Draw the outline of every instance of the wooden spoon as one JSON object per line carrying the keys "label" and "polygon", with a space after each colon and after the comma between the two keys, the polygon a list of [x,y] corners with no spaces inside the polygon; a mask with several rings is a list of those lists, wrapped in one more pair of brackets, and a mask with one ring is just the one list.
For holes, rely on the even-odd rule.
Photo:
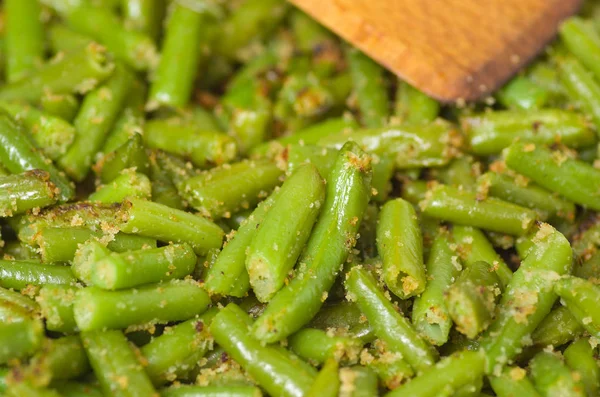
{"label": "wooden spoon", "polygon": [[582,0],[289,0],[406,81],[433,97],[444,102],[453,102],[459,100],[475,100],[497,89],[526,64],[554,37],[561,21],[578,10]]}

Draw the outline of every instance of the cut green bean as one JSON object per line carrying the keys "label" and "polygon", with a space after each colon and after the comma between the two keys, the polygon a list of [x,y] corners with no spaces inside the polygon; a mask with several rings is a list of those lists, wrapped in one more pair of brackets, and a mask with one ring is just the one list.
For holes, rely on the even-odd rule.
{"label": "cut green bean", "polygon": [[26,128],[28,135],[31,139],[50,159],[55,160],[64,154],[73,141],[76,133],[75,129],[71,124],[64,120],[41,111],[29,105],[16,103],[2,102],[0,106],[5,111],[18,122]]}
{"label": "cut green bean", "polygon": [[212,338],[209,332],[209,327],[218,310],[211,309],[200,316],[171,327],[167,327],[162,335],[154,338],[141,348],[141,353],[148,363],[145,369],[154,384],[159,385],[184,377],[197,365],[199,360],[204,356],[212,345]]}
{"label": "cut green bean", "polygon": [[416,377],[406,384],[385,395],[388,397],[403,396],[433,397],[447,395],[452,395],[462,387],[470,385],[478,380],[482,377],[484,372],[485,356],[480,352],[463,351],[463,352],[444,358],[434,366],[424,371],[421,375]]}
{"label": "cut green bean", "polygon": [[600,316],[597,310],[597,302],[600,297],[600,288],[591,282],[577,277],[567,276],[555,282],[554,287],[555,292],[560,296],[562,302],[577,320],[591,335],[596,337],[600,336]]}
{"label": "cut green bean", "polygon": [[6,78],[7,82],[14,82],[26,76],[40,66],[44,57],[45,47],[41,5],[37,0],[7,0],[4,4],[5,25],[6,25],[4,36],[4,50],[6,54],[6,64],[5,68]]}
{"label": "cut green bean", "polygon": [[42,322],[38,319],[30,317],[29,314],[21,309],[2,303],[0,307],[0,364],[6,364],[13,360],[27,358],[37,351],[42,346],[44,335],[44,328]]}
{"label": "cut green bean", "polygon": [[316,224],[303,254],[299,260],[300,268],[294,279],[277,293],[270,302],[265,311],[256,321],[253,327],[253,335],[263,342],[274,342],[282,339],[298,330],[304,325],[318,312],[334,282],[336,276],[356,242],[356,234],[358,230],[370,196],[370,184],[371,176],[370,157],[353,143],[348,143],[341,150],[327,182],[326,199]]}
{"label": "cut green bean", "polygon": [[[144,141],[148,147],[163,150],[170,153],[189,158],[197,167],[206,167],[210,165],[221,165],[234,159],[237,153],[237,147],[233,138],[219,131],[204,130],[203,126],[178,118],[172,118],[163,120],[153,120],[145,124]],[[172,138],[177,135],[177,139]]]}
{"label": "cut green bean", "polygon": [[57,200],[56,193],[57,195],[56,186],[50,180],[50,175],[47,171],[33,170],[20,174],[0,177],[0,217],[4,217],[11,216],[22,213],[32,209],[45,207],[55,203]]}
{"label": "cut green bean", "polygon": [[498,397],[541,397],[541,396],[527,376],[527,372],[523,369],[519,367],[506,367],[499,376],[488,377],[492,388]]}
{"label": "cut green bean", "polygon": [[221,247],[224,233],[220,227],[201,216],[195,215],[160,204],[138,199],[130,198],[126,202],[121,230],[126,233],[130,233],[153,238],[166,242],[187,243],[191,245],[199,256],[205,254],[208,250]]}
{"label": "cut green bean", "polygon": [[20,308],[30,313],[38,313],[40,310],[40,306],[32,299],[18,292],[13,291],[9,289],[1,288],[0,286],[0,304],[6,303]]}
{"label": "cut green bean", "polygon": [[25,371],[31,371],[41,378],[48,381],[65,380],[76,378],[86,374],[90,369],[89,363],[86,354],[79,336],[73,335],[55,339],[47,339],[42,349],[33,356],[31,361]]}
{"label": "cut green bean", "polygon": [[533,184],[523,184],[517,179],[513,179],[509,176],[492,172],[488,172],[481,176],[478,181],[481,190],[485,191],[490,195],[516,204],[528,208],[535,210],[540,214],[540,219],[545,220],[557,217],[569,220],[573,220],[575,216],[575,208],[574,204],[554,195],[550,192]]}
{"label": "cut green bean", "polygon": [[52,23],[48,30],[48,39],[50,48],[56,53],[64,52],[67,53],[82,49],[91,43],[94,40],[87,35],[76,32],[70,28],[61,23]]}
{"label": "cut green bean", "polygon": [[153,396],[157,395],[152,384],[141,363],[126,338],[121,331],[100,331],[82,332],[81,338],[92,368],[105,395],[117,397],[134,396]]}
{"label": "cut green bean", "polygon": [[464,129],[469,137],[469,143],[474,154],[481,155],[489,155],[499,153],[516,139],[541,145],[559,142],[575,148],[593,145],[595,141],[595,135],[589,127],[585,118],[578,114],[557,109],[533,111],[499,111],[491,112],[481,116],[468,117],[461,120]]}
{"label": "cut green bean", "polygon": [[532,379],[535,386],[542,396],[547,397],[554,396],[577,397],[585,397],[586,393],[580,377],[575,375],[563,362],[561,358],[556,353],[542,352],[536,355],[531,361],[530,366]]}
{"label": "cut green bean", "polygon": [[346,287],[351,297],[358,305],[374,329],[376,335],[381,339],[386,342],[390,350],[401,353],[403,357],[413,368],[417,372],[422,372],[434,364],[436,358],[432,348],[422,339],[406,318],[399,314],[378,287],[374,279],[359,267],[354,267],[348,274],[346,281]]}
{"label": "cut green bean", "polygon": [[583,109],[592,119],[597,130],[600,125],[600,86],[582,65],[575,58],[558,59],[558,65],[560,80],[565,87],[570,98],[574,101],[581,104]]}
{"label": "cut green bean", "polygon": [[112,127],[124,102],[126,95],[132,84],[133,77],[130,72],[120,65],[115,70],[114,74],[102,85],[87,94],[73,123],[77,133],[74,141],[65,154],[58,161],[59,165],[74,179],[79,182],[85,178],[96,154],[101,148],[104,140]]}
{"label": "cut green bean", "polygon": [[156,39],[161,27],[161,19],[164,15],[166,6],[164,0],[120,0],[121,4],[125,27],[146,35],[153,39]]}
{"label": "cut green bean", "polygon": [[324,201],[325,191],[325,183],[314,166],[307,165],[300,168],[287,179],[279,190],[277,199],[269,210],[256,232],[250,245],[247,249],[246,266],[249,276],[250,283],[258,299],[262,302],[268,301],[284,284],[289,272],[294,266],[310,234]]}
{"label": "cut green bean", "polygon": [[558,297],[552,290],[552,285],[560,275],[569,273],[571,269],[572,253],[569,243],[565,237],[548,224],[543,223],[539,225],[534,238],[535,245],[516,271],[502,296],[497,313],[496,318],[486,332],[482,344],[487,356],[486,372],[498,375],[503,365],[514,358],[526,341],[524,337],[529,336],[547,315]]}
{"label": "cut green bean", "polygon": [[435,186],[427,192],[425,200],[419,203],[422,210],[425,215],[453,222],[460,225],[477,227],[496,232],[519,236],[525,234],[537,218],[536,212],[532,210],[492,197],[480,200],[475,192],[462,191],[456,188],[439,184]]}
{"label": "cut green bean", "polygon": [[149,178],[143,174],[135,172],[131,169],[123,171],[121,175],[109,183],[101,186],[87,198],[92,202],[111,203],[119,203],[128,197],[141,198],[149,199],[151,196],[151,183]]}
{"label": "cut green bean", "polygon": [[533,345],[544,347],[552,345],[556,347],[561,346],[575,339],[584,333],[584,328],[565,306],[559,306],[551,311],[536,328],[531,337]]}
{"label": "cut green bean", "polygon": [[25,289],[28,285],[39,286],[49,284],[70,285],[75,283],[76,279],[72,274],[70,268],[66,266],[41,264],[41,263],[33,261],[0,260],[0,286],[17,290]]}
{"label": "cut green bean", "polygon": [[566,20],[561,24],[559,32],[561,40],[572,54],[588,69],[598,78],[600,78],[600,67],[597,66],[600,61],[600,36],[593,25],[591,21],[586,21],[579,17],[573,17]]}
{"label": "cut green bean", "polygon": [[595,346],[592,346],[592,341],[587,338],[583,338],[573,343],[564,351],[564,356],[565,362],[569,368],[581,376],[581,380],[588,396],[597,395],[600,388],[600,371],[595,356],[597,350]]}
{"label": "cut green bean", "polygon": [[383,278],[387,286],[394,294],[403,299],[419,295],[425,290],[426,280],[425,267],[423,263],[423,252],[421,231],[418,225],[418,217],[412,205],[408,202],[401,199],[387,201],[380,211],[377,226],[377,249],[383,261]]}
{"label": "cut green bean", "polygon": [[200,60],[208,44],[207,25],[211,23],[210,11],[217,6],[207,1],[203,1],[190,7],[184,3],[176,3],[171,6],[162,46],[160,60],[150,90],[147,108],[151,110],[161,106],[181,107],[188,102],[199,67]]}
{"label": "cut green bean", "polygon": [[53,164],[38,151],[26,135],[14,121],[5,112],[0,112],[0,161],[5,168],[12,173],[20,173],[33,170],[40,170],[48,172],[52,181],[56,186],[61,201],[67,201],[73,197],[74,193],[74,189],[71,182],[61,173],[55,168]]}
{"label": "cut green bean", "polygon": [[251,324],[251,320],[246,313],[234,304],[230,304],[213,319],[210,330],[218,344],[247,370],[249,374],[261,384],[269,394],[275,395],[300,397],[307,393],[314,381],[314,375],[301,369],[287,357],[275,349],[263,345],[248,333],[248,328]]}
{"label": "cut green bean", "polygon": [[322,364],[329,358],[333,358],[337,361],[352,364],[357,363],[363,345],[361,341],[350,336],[336,335],[331,335],[331,331],[327,331],[311,328],[304,328],[291,336],[288,341],[290,349],[302,358],[315,363]]}
{"label": "cut green bean", "polygon": [[542,86],[538,84],[529,76],[517,76],[507,83],[502,89],[498,91],[497,96],[501,104],[510,109],[517,110],[536,110],[542,108],[550,99],[550,92]]}
{"label": "cut green bean", "polygon": [[41,310],[41,314],[45,321],[46,328],[51,331],[61,332],[67,334],[71,334],[78,331],[73,312],[73,306],[78,288],[67,285],[56,285],[48,284],[41,287],[35,301],[39,303]]}
{"label": "cut green bean", "polygon": [[78,292],[74,307],[75,320],[80,330],[85,331],[107,328],[124,328],[135,325],[142,325],[186,320],[205,311],[210,302],[209,295],[194,282],[190,280],[173,280],[166,283],[149,285],[138,288],[118,291],[106,291],[93,287],[84,288]]}
{"label": "cut green bean", "polygon": [[412,123],[424,123],[433,122],[438,116],[440,109],[440,105],[437,101],[403,81],[398,80],[396,95],[395,115],[401,122]]}
{"label": "cut green bean", "polygon": [[365,397],[377,395],[378,387],[377,376],[371,368],[359,366],[354,366],[352,367],[344,367],[339,370],[340,385],[339,396],[342,397]]}
{"label": "cut green bean", "polygon": [[90,277],[93,285],[103,289],[113,290],[133,287],[149,283],[182,278],[192,273],[196,264],[196,256],[191,246],[187,244],[175,244],[164,247],[119,253],[112,253],[96,261],[92,266]]}
{"label": "cut green bean", "polygon": [[149,171],[150,161],[148,157],[140,135],[135,132],[131,137],[127,139],[125,143],[118,147],[113,151],[103,156],[93,167],[96,174],[99,174],[100,178],[103,183],[108,183],[113,181],[121,175],[121,173],[128,169],[133,169],[137,172],[148,175]]}
{"label": "cut green bean", "polygon": [[435,238],[427,262],[427,274],[429,278],[423,293],[415,299],[412,312],[412,323],[422,336],[435,345],[442,345],[447,342],[452,322],[445,293],[455,279],[459,276],[462,266],[458,255],[453,248],[447,230],[440,229]]}
{"label": "cut green bean", "polygon": [[501,285],[499,279],[495,273],[490,271],[491,265],[485,262],[476,262],[465,269],[460,275],[454,284],[451,285],[446,294],[448,310],[452,319],[456,325],[457,330],[472,339],[487,328],[491,322],[494,314],[496,303],[501,292]]}
{"label": "cut green bean", "polygon": [[91,44],[80,50],[67,54],[58,55],[54,61],[48,63],[43,67],[16,81],[0,88],[0,100],[5,101],[21,100],[31,102],[38,102],[43,95],[48,91],[54,94],[86,93],[92,89],[100,82],[106,79],[112,73],[114,66],[107,56],[105,48],[95,43]]}
{"label": "cut green bean", "polygon": [[[77,113],[79,106],[79,101],[73,94],[54,94],[50,92],[46,92],[40,99],[40,105],[43,111],[48,114],[62,119],[70,123],[73,121]],[[63,153],[61,149],[60,153]]]}
{"label": "cut green bean", "polygon": [[80,3],[74,6],[69,4],[67,12],[59,12],[65,19],[66,24],[74,30],[91,37],[107,47],[118,58],[136,70],[146,70],[155,66],[157,62],[157,54],[155,45],[149,37],[141,33],[125,29],[117,17],[107,7],[95,7],[86,3]]}
{"label": "cut green bean", "polygon": [[307,397],[337,397],[340,386],[340,381],[338,375],[338,368],[339,370],[338,362],[334,359],[328,359],[321,369],[311,387],[305,395]]}
{"label": "cut green bean", "polygon": [[186,180],[181,184],[177,186],[181,196],[185,198],[190,204],[203,215],[215,218],[228,217],[239,210],[251,208],[255,204],[278,184],[282,171],[273,163],[269,161],[244,161],[211,169],[202,174]]}
{"label": "cut green bean", "polygon": [[173,387],[161,390],[161,397],[262,397],[263,395],[260,389],[256,387],[248,385],[249,386],[239,385],[207,386],[181,385],[182,386]]}
{"label": "cut green bean", "polygon": [[588,164],[578,160],[570,159],[565,153],[558,151],[554,152],[546,148],[530,144],[517,142],[510,146],[505,153],[505,160],[508,167],[531,179],[539,185],[549,190],[560,194],[567,199],[579,204],[596,210],[600,209],[600,192],[595,188],[600,182],[600,171]]}

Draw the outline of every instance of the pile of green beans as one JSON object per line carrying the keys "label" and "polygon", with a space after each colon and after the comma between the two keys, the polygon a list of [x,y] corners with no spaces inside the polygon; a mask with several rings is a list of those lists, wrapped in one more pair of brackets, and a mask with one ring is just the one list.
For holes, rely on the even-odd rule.
{"label": "pile of green beans", "polygon": [[4,0],[0,8],[0,253],[0,395],[11,397],[243,397],[247,396],[322,397],[600,397],[600,145],[600,1],[587,0],[579,15],[562,22],[558,39],[543,54],[497,92],[480,103],[443,105],[393,75],[283,0]]}

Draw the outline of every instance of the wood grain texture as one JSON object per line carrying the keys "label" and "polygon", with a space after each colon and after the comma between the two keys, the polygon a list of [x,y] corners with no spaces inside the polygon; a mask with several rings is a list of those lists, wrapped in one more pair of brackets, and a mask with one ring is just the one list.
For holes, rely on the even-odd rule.
{"label": "wood grain texture", "polygon": [[355,45],[397,75],[428,94],[444,102],[452,102],[460,99],[475,100],[493,91],[506,81],[518,70],[529,62],[555,35],[560,21],[577,11],[582,1],[578,0],[289,0],[338,34]]}

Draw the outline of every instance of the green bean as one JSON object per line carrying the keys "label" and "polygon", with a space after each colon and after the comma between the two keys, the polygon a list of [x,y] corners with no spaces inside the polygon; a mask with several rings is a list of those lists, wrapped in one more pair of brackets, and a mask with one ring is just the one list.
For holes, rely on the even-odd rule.
{"label": "green bean", "polygon": [[597,316],[596,303],[600,296],[600,288],[590,281],[571,276],[567,276],[555,282],[554,287],[555,292],[560,296],[562,304],[567,307],[573,316],[592,336],[596,336],[600,335],[600,316]]}
{"label": "green bean", "polygon": [[600,36],[596,31],[591,21],[585,21],[579,17],[573,17],[566,20],[561,24],[559,32],[562,41],[570,52],[588,69],[597,77],[600,77],[600,69],[597,62],[600,62]]}
{"label": "green bean", "polygon": [[501,283],[503,290],[509,282],[512,277],[512,272],[498,253],[494,249],[492,245],[483,233],[478,229],[467,226],[454,225],[452,229],[452,236],[458,245],[457,249],[458,253],[464,264],[468,267],[477,262],[483,261],[491,265],[489,270],[495,273]]}
{"label": "green bean", "polygon": [[161,397],[262,397],[262,393],[261,390],[253,386],[234,385],[228,386],[206,386],[180,385],[182,386],[173,387],[161,390]]}
{"label": "green bean", "polygon": [[339,378],[340,380],[339,397],[365,397],[377,395],[378,386],[377,381],[377,376],[371,368],[359,366],[355,366],[351,367],[344,367],[339,370]]}
{"label": "green bean", "polygon": [[385,351],[370,351],[368,356],[366,358],[364,353],[361,353],[361,363],[373,369],[377,374],[380,380],[380,384],[393,391],[414,376],[414,372],[408,363],[403,359],[401,354],[383,350]]}
{"label": "green bean", "polygon": [[74,190],[70,181],[54,167],[54,165],[41,154],[34,146],[27,136],[11,118],[5,112],[0,112],[0,161],[6,169],[12,173],[20,173],[33,170],[40,170],[48,172],[52,181],[56,186],[61,201],[66,201],[72,198],[74,194]]}
{"label": "green bean", "polygon": [[361,268],[356,266],[348,274],[346,280],[346,287],[350,295],[351,299],[355,301],[367,318],[377,336],[388,344],[389,350],[401,353],[403,358],[419,373],[434,364],[436,358],[431,348],[418,334],[405,317],[399,314],[377,286],[375,280]]}
{"label": "green bean", "polygon": [[106,245],[109,249],[118,252],[122,252],[145,248],[156,248],[156,240],[150,238],[122,233],[117,233],[113,235],[109,232],[106,236],[103,231],[94,231],[86,228],[72,227],[49,227],[43,229],[37,233],[35,241],[39,246],[42,261],[46,263],[59,262],[72,262],[79,245],[91,239],[99,241],[102,245]]}
{"label": "green bean", "polygon": [[38,319],[30,317],[26,312],[22,310],[3,303],[0,308],[0,364],[6,364],[15,359],[20,359],[29,357],[41,347],[44,336],[44,328],[42,322]]}
{"label": "green bean", "polygon": [[62,52],[67,53],[78,50],[80,50],[90,44],[94,40],[88,36],[75,31],[61,23],[52,23],[48,29],[48,37],[49,45],[53,53],[58,53]]}
{"label": "green bean", "polygon": [[130,72],[120,65],[115,70],[114,74],[102,85],[87,94],[73,123],[77,132],[74,142],[69,148],[66,154],[59,159],[58,164],[74,179],[80,182],[85,178],[93,161],[93,157],[101,148],[104,140],[110,131],[124,102],[126,95],[132,84],[132,76]]}
{"label": "green bean", "polygon": [[47,284],[71,285],[77,281],[72,274],[70,268],[65,266],[44,264],[34,261],[26,261],[0,260],[0,286],[17,290],[25,289],[28,285],[41,286]]}
{"label": "green bean", "polygon": [[5,111],[26,129],[30,138],[50,159],[55,160],[65,153],[75,138],[75,129],[71,124],[60,118],[51,115],[25,104],[2,102],[0,106]]}
{"label": "green bean", "polygon": [[134,198],[127,199],[122,220],[121,230],[126,233],[131,233],[167,242],[186,243],[190,244],[198,255],[203,255],[210,249],[221,247],[224,233],[219,226],[200,216],[195,215],[160,204]]}
{"label": "green bean", "polygon": [[[221,165],[229,162],[234,159],[237,153],[237,146],[234,140],[229,136],[218,131],[209,131],[203,130],[203,126],[183,120],[179,118],[172,118],[163,120],[153,120],[145,124],[144,141],[148,147],[163,150],[169,153],[187,157],[198,167],[206,167],[211,164],[216,165]],[[173,137],[177,135],[178,139],[174,140]]]}
{"label": "green bean", "polygon": [[575,59],[567,58],[558,60],[559,75],[561,83],[565,86],[570,99],[580,104],[586,114],[590,116],[597,130],[600,125],[600,86],[582,65]]}
{"label": "green bean", "polygon": [[170,13],[161,50],[160,60],[150,90],[147,107],[150,111],[160,106],[181,107],[188,102],[198,70],[201,58],[206,46],[210,44],[206,33],[207,27],[211,21],[211,13],[216,6],[208,1],[202,1],[192,7],[181,3],[176,3],[171,6]]}
{"label": "green bean", "polygon": [[57,10],[65,20],[66,24],[77,32],[87,35],[105,45],[120,60],[137,70],[146,70],[155,66],[157,62],[156,46],[149,37],[141,33],[125,29],[116,16],[108,9],[104,7],[96,7],[82,2],[74,6],[70,5],[66,11]]}
{"label": "green bean", "polygon": [[50,180],[50,175],[48,172],[39,170],[31,170],[20,174],[0,177],[0,217],[5,217],[23,213],[31,209],[45,207],[55,203],[57,201],[55,185]]}
{"label": "green bean", "polygon": [[412,312],[412,323],[422,336],[434,345],[442,345],[447,341],[452,323],[448,306],[448,301],[445,296],[447,290],[460,273],[462,265],[457,254],[453,248],[447,230],[440,229],[433,243],[426,266],[429,279],[423,293],[415,299]]}
{"label": "green bean", "polygon": [[86,354],[79,336],[72,335],[56,339],[47,339],[45,345],[34,355],[25,371],[30,371],[45,381],[67,380],[76,378],[87,373],[90,369],[89,363]]}
{"label": "green bean", "polygon": [[78,331],[73,312],[73,306],[78,288],[67,285],[56,285],[48,284],[41,287],[37,296],[36,300],[40,306],[41,310],[41,314],[45,321],[46,329],[67,334],[71,334]]}
{"label": "green bean", "polygon": [[40,310],[40,306],[32,299],[18,292],[13,291],[9,289],[1,288],[0,286],[0,304],[4,304],[4,303],[16,306],[30,313],[38,313]]}
{"label": "green bean", "polygon": [[52,116],[61,118],[70,123],[74,120],[79,107],[79,101],[73,94],[54,94],[46,91],[40,99],[40,105],[43,111]]}
{"label": "green bean", "polygon": [[435,186],[427,192],[426,197],[419,205],[425,215],[453,222],[460,225],[476,227],[517,236],[525,234],[537,218],[536,212],[532,210],[492,197],[481,200],[475,192],[462,191],[456,188],[439,184]]}
{"label": "green bean", "polygon": [[438,102],[405,82],[398,80],[396,93],[395,116],[399,118],[400,122],[405,123],[424,123],[433,122],[438,116],[440,110],[440,106]]}
{"label": "green bean", "polygon": [[98,331],[82,332],[81,336],[88,358],[104,394],[108,396],[153,396],[157,394],[149,378],[134,351],[121,331]]}
{"label": "green bean", "polygon": [[332,149],[325,148],[314,145],[289,144],[286,148],[287,160],[287,172],[292,173],[304,165],[309,163],[314,165],[317,169],[319,173],[323,178],[327,178],[328,175],[335,162],[337,155],[337,151]]}
{"label": "green bean", "polygon": [[192,280],[173,280],[168,282],[143,286],[137,289],[132,289],[117,291],[106,291],[93,287],[89,287],[79,290],[74,305],[74,312],[76,323],[81,331],[99,330],[105,328],[119,329],[135,325],[142,325],[186,320],[205,311],[210,302],[209,295]]}
{"label": "green bean", "polygon": [[[145,121],[144,118],[144,106],[146,94],[146,86],[140,81],[136,79],[126,97],[124,106],[114,124],[114,126],[103,143],[102,152],[107,155],[115,151],[127,142],[133,137],[138,134],[142,134]],[[144,172],[143,167],[137,171]]]}
{"label": "green bean", "polygon": [[257,36],[266,34],[279,24],[287,10],[286,4],[280,0],[252,0],[243,2],[224,22],[220,34],[214,45],[215,50],[220,54],[224,55],[230,58],[236,57],[240,57],[240,50]]}
{"label": "green bean", "polygon": [[492,172],[487,172],[479,178],[478,182],[481,190],[486,191],[489,195],[535,210],[539,213],[541,220],[553,219],[557,217],[572,221],[575,216],[575,208],[574,204],[561,198],[556,196],[544,189],[532,184],[524,184],[518,179],[513,179],[509,176]]}
{"label": "green bean", "polygon": [[507,166],[531,179],[539,185],[551,191],[556,192],[575,203],[594,209],[600,209],[600,203],[598,199],[600,194],[595,187],[600,181],[600,171],[581,161],[568,158],[566,154],[559,151],[553,152],[546,148],[530,144],[516,142],[508,148],[504,155]]}
{"label": "green bean", "polygon": [[563,306],[559,306],[551,311],[539,324],[531,335],[532,342],[534,346],[546,347],[550,345],[558,347],[563,345],[573,340],[582,334],[584,330],[583,326],[576,319],[567,308]]}
{"label": "green bean", "polygon": [[150,164],[150,170],[149,174],[151,181],[151,193],[152,201],[179,210],[183,210],[184,206],[175,186],[167,172],[161,168],[156,157],[155,152],[154,152],[149,156]]}
{"label": "green bean", "polygon": [[444,358],[434,366],[426,370],[420,375],[410,381],[387,394],[388,397],[401,396],[430,397],[441,396],[451,396],[462,387],[469,385],[481,378],[484,372],[485,356],[480,352],[463,351],[457,354]]}
{"label": "green bean", "polygon": [[144,174],[149,174],[149,166],[150,161],[147,155],[140,135],[136,133],[131,136],[128,140],[112,152],[104,156],[95,164],[93,168],[96,174],[99,174],[100,178],[103,183],[108,183],[116,179],[124,170],[134,168],[138,172]]}
{"label": "green bean", "polygon": [[305,395],[307,397],[337,397],[339,392],[340,384],[338,373],[339,368],[338,363],[335,359],[331,358],[325,362],[311,387]]}
{"label": "green bean", "polygon": [[418,223],[418,218],[412,205],[401,199],[387,201],[380,211],[377,227],[377,249],[383,261],[383,279],[390,290],[400,298],[404,299],[421,294],[425,289],[426,282],[425,267],[423,263],[423,253],[421,232]]}
{"label": "green bean", "polygon": [[556,141],[575,148],[593,145],[595,141],[595,134],[589,128],[586,119],[578,114],[557,109],[547,109],[549,110],[525,111],[499,111],[491,112],[481,116],[473,116],[462,119],[461,123],[468,136],[471,149],[476,155],[489,155],[499,153],[516,139],[537,144],[552,144]]}
{"label": "green bean", "polygon": [[164,247],[119,253],[112,253],[100,259],[93,264],[90,274],[92,284],[100,288],[111,290],[128,288],[150,283],[182,278],[192,273],[196,264],[196,256],[191,246],[187,244],[175,244]]}
{"label": "green bean", "polygon": [[322,364],[329,358],[333,358],[337,361],[352,364],[358,362],[359,355],[363,345],[361,341],[350,336],[338,335],[332,334],[332,331],[327,331],[311,328],[304,328],[291,336],[288,341],[290,349],[302,358],[315,363]]}
{"label": "green bean", "polygon": [[450,161],[447,166],[437,169],[431,170],[430,173],[438,180],[445,184],[455,186],[465,190],[474,191],[476,187],[476,180],[480,173],[479,168],[480,164],[473,157],[466,155],[462,155]]}
{"label": "green bean", "polygon": [[354,132],[343,131],[323,137],[317,141],[318,145],[339,149],[345,142],[351,140],[355,142],[367,152],[393,159],[397,168],[404,169],[417,167],[440,166],[446,164],[454,154],[455,150],[456,132],[450,124],[440,121],[425,125],[405,125],[401,126],[361,130]]}
{"label": "green bean", "polygon": [[9,84],[0,87],[0,100],[5,101],[21,100],[31,102],[38,102],[48,91],[54,94],[86,93],[91,90],[99,83],[111,75],[114,65],[107,56],[105,48],[95,43],[91,43],[86,47],[68,54],[58,54],[54,61],[48,63],[43,67],[33,72],[29,75]]}
{"label": "green bean", "polygon": [[503,88],[498,91],[497,96],[500,103],[509,109],[518,110],[536,110],[541,108],[549,102],[551,94],[546,88],[536,83],[532,77],[520,75],[514,78],[507,83]]}
{"label": "green bean", "polygon": [[573,397],[577,396],[584,397],[586,396],[585,388],[581,382],[579,377],[574,376],[573,372],[565,365],[557,354],[549,352],[539,352],[531,361],[530,366],[532,379],[535,386],[542,396],[548,397],[556,395],[557,396]]}
{"label": "green bean", "polygon": [[205,286],[211,294],[222,295],[229,295],[239,297],[246,295],[250,287],[249,276],[245,266],[247,254],[246,250],[253,240],[256,230],[264,220],[268,212],[275,202],[279,194],[280,189],[276,187],[276,190],[253,211],[247,219],[228,240],[207,273]]}
{"label": "green bean", "polygon": [[425,199],[426,193],[428,189],[428,182],[420,180],[414,180],[407,178],[402,180],[402,188],[401,197],[405,200],[409,202],[414,205]]}
{"label": "green bean", "polygon": [[177,187],[181,196],[203,215],[215,218],[228,217],[232,214],[242,209],[247,209],[255,205],[263,197],[278,184],[282,172],[274,163],[267,161],[244,161],[236,163],[229,164],[213,169],[185,181]]}
{"label": "green bean", "polygon": [[251,319],[236,304],[230,304],[221,310],[213,320],[210,330],[216,342],[243,367],[269,394],[285,396],[303,396],[310,388],[314,380],[314,375],[296,366],[289,358],[273,348],[263,345],[248,333],[248,328],[251,324]]}
{"label": "green bean", "polygon": [[41,65],[44,55],[45,40],[44,35],[40,3],[36,0],[9,0],[4,3],[4,11],[6,28],[4,35],[4,49],[6,56],[6,80],[9,82],[14,82],[27,75]]}
{"label": "green bean", "polygon": [[289,144],[310,145],[314,145],[318,144],[320,140],[330,135],[335,135],[339,133],[349,134],[354,130],[358,128],[358,124],[353,118],[344,116],[340,118],[330,118],[305,128],[290,135],[284,136],[257,146],[252,149],[250,153],[253,157],[271,156],[280,152]]}
{"label": "green bean", "polygon": [[581,376],[581,380],[584,385],[588,396],[597,395],[600,388],[600,370],[598,367],[595,356],[596,351],[596,347],[591,345],[591,339],[584,338],[572,343],[564,352],[564,357],[566,365]]}
{"label": "green bean", "polygon": [[211,309],[200,316],[171,327],[167,327],[161,336],[155,337],[147,344],[141,348],[141,354],[147,361],[146,371],[155,385],[160,385],[167,382],[171,382],[186,375],[197,365],[199,360],[204,356],[212,345],[212,338],[209,332],[209,327],[214,317],[217,313],[217,309]]}
{"label": "green bean", "polygon": [[346,54],[353,83],[353,89],[361,116],[362,123],[366,126],[371,128],[384,126],[387,122],[390,111],[390,106],[384,72],[383,68],[357,49],[351,48]]}
{"label": "green bean", "polygon": [[519,367],[505,367],[501,374],[498,376],[488,377],[492,388],[498,397],[512,397],[516,396],[523,397],[541,397],[529,379],[525,370]]}
{"label": "green bean", "polygon": [[370,182],[371,176],[370,157],[353,143],[348,143],[340,151],[327,183],[326,199],[319,218],[313,230],[303,254],[299,260],[299,270],[294,279],[273,297],[264,313],[258,318],[253,327],[253,335],[263,342],[272,342],[280,340],[298,330],[310,320],[319,310],[334,282],[336,276],[356,242],[356,234],[358,230],[370,196]]}
{"label": "green bean", "polygon": [[548,314],[556,300],[556,295],[552,290],[552,285],[558,276],[569,273],[571,269],[572,251],[568,242],[563,235],[547,224],[543,223],[538,226],[534,240],[535,244],[510,281],[500,301],[496,317],[484,335],[482,344],[487,356],[486,372],[498,375],[502,366],[516,355],[526,341],[525,337],[529,336]]}
{"label": "green bean", "polygon": [[9,389],[6,394],[7,397],[20,397],[24,396],[31,397],[61,397],[55,389],[42,388],[37,386],[28,381],[24,381],[16,384]]}
{"label": "green bean", "polygon": [[61,383],[55,385],[55,388],[62,397],[102,397],[104,396],[97,385],[92,385],[88,383],[82,383],[71,381],[67,382]]}
{"label": "green bean", "polygon": [[247,249],[246,266],[249,276],[250,283],[257,298],[262,302],[269,301],[273,296],[284,284],[289,272],[294,266],[307,241],[324,201],[325,191],[325,183],[314,166],[307,165],[300,168],[287,179],[279,190],[277,198],[261,223]]}
{"label": "green bean", "polygon": [[125,28],[139,32],[148,36],[153,39],[156,39],[159,33],[161,26],[161,20],[165,12],[165,2],[162,0],[121,0],[121,5],[124,21]]}
{"label": "green bean", "polygon": [[465,269],[446,292],[447,305],[450,316],[456,325],[457,330],[470,338],[474,338],[488,327],[492,320],[497,301],[501,291],[501,284],[498,277],[494,272],[490,272],[491,265],[485,262],[476,262]]}
{"label": "green bean", "polygon": [[151,196],[151,183],[148,177],[141,173],[133,172],[133,169],[127,169],[122,172],[120,176],[116,178],[111,182],[101,186],[87,198],[92,202],[111,203],[119,203],[128,197],[143,198],[149,199]]}

